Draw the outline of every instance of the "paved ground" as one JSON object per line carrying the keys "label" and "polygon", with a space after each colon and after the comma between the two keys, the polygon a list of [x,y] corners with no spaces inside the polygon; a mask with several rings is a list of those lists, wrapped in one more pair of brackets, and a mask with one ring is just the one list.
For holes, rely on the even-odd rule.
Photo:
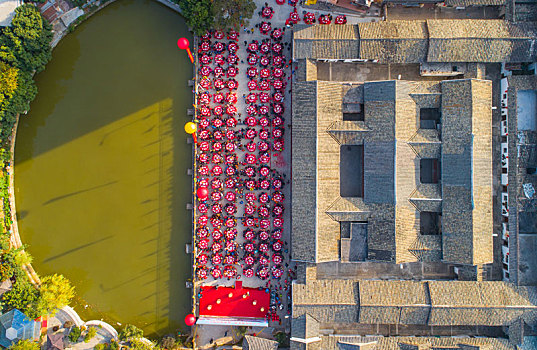
{"label": "paved ground", "polygon": [[445,77],[424,77],[420,76],[420,68],[419,64],[384,64],[365,62],[346,63],[344,62],[317,62],[317,69],[318,79],[328,81],[346,81],[359,82],[396,79],[418,81],[434,81],[445,80]]}
{"label": "paved ground", "polygon": [[[47,335],[50,335],[54,333],[61,333],[64,337],[64,342],[66,349],[73,349],[80,350],[93,349],[98,343],[110,343],[113,336],[105,327],[100,327],[94,326],[97,330],[97,335],[87,343],[82,341],[78,343],[74,344],[70,342],[67,337],[70,331],[70,328],[62,328],[66,321],[70,321],[77,325],[81,325],[81,319],[73,317],[73,315],[63,310],[58,310],[55,316],[48,319],[47,326]],[[53,329],[56,326],[60,327],[58,331],[54,332]],[[87,327],[93,327],[92,325]]]}
{"label": "paved ground", "polygon": [[355,24],[361,22],[377,21],[382,20],[382,10],[378,5],[374,4],[368,9],[366,10],[359,9],[356,5],[352,4],[350,0],[341,0],[337,3],[343,6],[336,6],[319,0],[315,5],[303,5],[299,7],[306,11],[315,13],[318,19],[319,14],[325,13],[340,14],[344,14],[347,16],[348,24]]}
{"label": "paved ground", "polygon": [[[290,175],[290,157],[291,133],[289,129],[291,118],[291,111],[290,78],[291,74],[290,66],[284,65],[287,76],[283,79],[289,83],[285,92],[284,106],[286,111],[283,116],[285,120],[284,127],[285,150],[278,156],[273,155],[270,167],[283,174],[286,184],[282,191],[285,196],[285,204],[283,235],[282,240],[286,243],[283,250],[284,260],[283,265],[286,269],[293,268],[290,264],[290,210],[289,206],[291,193],[289,183]],[[255,26],[264,20],[257,14],[265,4],[265,0],[254,0],[258,7],[247,28],[240,31],[238,56],[242,61],[238,63],[239,73],[236,78],[239,84],[239,88],[236,92],[239,100],[236,106],[240,114],[239,119],[244,119],[246,115],[246,104],[243,97],[249,93],[247,85],[249,79],[246,74],[247,69],[249,66],[246,61],[247,56],[246,45],[255,40],[260,42],[269,37],[261,34]],[[208,326],[196,326],[196,345],[201,348],[212,347],[212,343],[223,344],[231,344],[236,342],[239,338],[236,327]],[[282,309],[278,313],[282,322],[270,322],[269,326],[283,330],[290,328],[289,319],[284,316],[288,314],[287,305],[287,294],[284,289],[285,283],[290,284],[290,278],[285,275],[280,281],[272,280],[263,281],[257,277],[249,278],[241,278],[244,287],[266,287],[268,281],[270,289],[276,291],[283,302]],[[285,28],[284,36],[282,43],[289,43],[291,39],[291,29],[285,27],[285,22],[293,8],[287,4],[279,6],[274,0],[266,1],[274,8],[275,14],[271,20],[272,28]],[[206,280],[196,283],[196,288],[200,285],[231,285],[235,284],[235,279],[228,280],[224,279],[215,280],[210,277]],[[245,228],[239,223],[237,229],[239,233],[235,241],[240,244],[245,243],[242,233]],[[243,215],[244,209],[243,198],[237,201],[237,216]],[[291,57],[290,47],[284,47],[283,53],[287,62]],[[237,153],[240,161],[244,158],[244,152],[239,150]],[[257,333],[263,330],[248,329],[248,334]],[[265,328],[266,337],[271,337],[272,329],[268,333]],[[237,272],[241,273],[243,269],[239,268]]]}
{"label": "paved ground", "polygon": [[16,7],[20,5],[18,0],[0,0],[0,27],[10,25],[13,18],[15,14],[15,11]]}

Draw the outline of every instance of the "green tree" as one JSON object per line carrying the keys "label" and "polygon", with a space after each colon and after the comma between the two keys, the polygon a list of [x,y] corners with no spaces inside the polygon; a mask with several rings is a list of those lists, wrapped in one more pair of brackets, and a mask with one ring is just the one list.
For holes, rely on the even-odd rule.
{"label": "green tree", "polygon": [[29,281],[22,279],[18,279],[13,286],[11,290],[7,291],[2,297],[4,304],[4,312],[9,311],[16,308],[32,319],[42,316],[40,310],[38,310],[37,306],[39,298],[39,292]]}
{"label": "green tree", "polygon": [[131,339],[142,338],[143,336],[143,330],[142,330],[137,327],[133,325],[128,324],[120,331],[119,335],[119,339],[123,341],[129,340]]}
{"label": "green tree", "polygon": [[18,77],[18,85],[12,98],[5,104],[1,107],[0,112],[1,131],[0,136],[0,142],[5,142],[10,135],[18,114],[28,110],[30,108],[29,104],[35,97],[37,93],[37,89],[33,81],[31,74],[23,71],[21,71]]}
{"label": "green tree", "polygon": [[50,43],[52,38],[51,27],[49,23],[43,19],[38,9],[34,5],[28,4],[24,4],[16,9],[15,14],[11,26],[3,28],[0,37],[0,57],[7,60],[8,64],[15,58],[14,66],[27,72],[40,71],[44,69],[45,65],[51,58],[51,50]]}
{"label": "green tree", "polygon": [[199,35],[203,35],[205,32],[213,27],[214,20],[213,7],[213,2],[210,0],[180,0],[179,2],[183,15],[186,19],[187,25],[193,30],[195,34]]}
{"label": "green tree", "polygon": [[69,280],[62,275],[53,274],[55,275],[44,276],[41,280],[39,304],[40,304],[40,308],[48,313],[55,313],[56,310],[68,305],[74,294],[74,289]]}
{"label": "green tree", "polygon": [[[18,251],[14,258],[14,260],[15,264],[20,266],[23,265],[31,264],[32,260],[33,262],[33,257],[26,251],[21,249],[21,250]],[[0,159],[1,157],[1,151],[3,150],[0,150]]]}
{"label": "green tree", "polygon": [[84,338],[84,342],[87,343],[94,337],[95,337],[97,333],[97,329],[94,327],[89,327],[86,334]]}
{"label": "green tree", "polygon": [[8,349],[13,350],[39,350],[40,348],[39,344],[33,341],[27,340],[19,340],[18,342],[10,346]]}
{"label": "green tree", "polygon": [[254,13],[256,6],[252,0],[220,0],[213,2],[214,23],[214,27],[220,30],[227,30],[232,29],[239,30],[241,25],[244,26],[248,26],[248,19],[250,19]]}
{"label": "green tree", "polygon": [[11,67],[5,63],[0,62],[0,106],[4,105],[3,104],[4,100],[9,100],[13,95],[17,87],[17,83],[18,71],[16,68]]}

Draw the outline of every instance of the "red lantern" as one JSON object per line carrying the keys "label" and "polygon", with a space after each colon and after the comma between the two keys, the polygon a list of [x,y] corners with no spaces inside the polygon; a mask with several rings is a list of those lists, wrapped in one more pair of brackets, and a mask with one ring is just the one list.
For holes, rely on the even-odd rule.
{"label": "red lantern", "polygon": [[183,37],[183,38],[178,39],[177,44],[180,49],[187,49],[189,47],[189,43],[188,39]]}
{"label": "red lantern", "polygon": [[194,62],[194,60],[189,47],[189,43],[188,39],[187,39],[183,37],[183,38],[178,39],[177,44],[180,49],[186,50],[190,59],[193,64]]}
{"label": "red lantern", "polygon": [[208,187],[199,187],[197,191],[197,195],[200,200],[206,200],[208,198],[209,192],[207,188]]}
{"label": "red lantern", "polygon": [[196,317],[192,314],[188,314],[185,318],[184,320],[186,325],[189,326],[193,326],[196,322]]}

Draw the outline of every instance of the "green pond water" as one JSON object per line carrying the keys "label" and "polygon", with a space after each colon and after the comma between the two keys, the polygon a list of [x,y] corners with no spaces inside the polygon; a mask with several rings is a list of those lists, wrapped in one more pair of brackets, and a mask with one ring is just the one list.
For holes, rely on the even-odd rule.
{"label": "green pond water", "polygon": [[119,0],[89,19],[59,43],[45,71],[36,76],[39,92],[28,114],[20,119],[15,152],[15,184],[18,221],[21,237],[34,257],[34,267],[40,275],[62,273],[76,285],[77,294],[75,308],[85,319],[103,319],[114,325],[132,323],[144,329],[146,335],[161,335],[179,328],[191,305],[190,291],[184,287],[190,275],[190,257],[185,254],[185,243],[191,241],[191,217],[186,207],[191,195],[191,178],[186,174],[191,162],[191,148],[187,143],[183,127],[187,119],[186,110],[192,103],[192,93],[186,82],[192,77],[192,67],[185,52],[177,49],[176,42],[181,35],[191,38],[182,16],[160,4],[149,0]]}

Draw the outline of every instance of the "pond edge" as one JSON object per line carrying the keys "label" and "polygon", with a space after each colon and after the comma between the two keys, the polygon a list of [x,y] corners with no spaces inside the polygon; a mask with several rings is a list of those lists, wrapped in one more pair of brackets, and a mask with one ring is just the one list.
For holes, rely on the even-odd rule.
{"label": "pond edge", "polygon": [[[10,230],[10,243],[12,248],[22,248],[23,244],[19,234],[17,216],[15,196],[14,175],[14,159],[16,138],[18,126],[21,115],[18,114],[11,135],[9,139],[10,143],[10,164],[6,167],[9,177],[9,184],[8,188],[10,211],[12,222]],[[87,326],[92,325],[100,326],[104,329],[117,341],[118,339],[118,332],[113,326],[105,322],[98,320],[83,321],[75,310],[71,307],[67,305],[62,310],[67,313],[72,320],[76,325],[83,324]],[[33,267],[30,263],[22,266],[26,273],[30,281],[34,286],[39,287],[41,283],[38,275]],[[82,23],[86,21],[95,14],[112,3],[118,0],[110,0],[95,9],[95,10],[86,14],[83,20],[76,24],[72,30]],[[171,9],[182,15],[182,11],[179,5],[167,0],[154,0]],[[60,33],[59,36],[50,43],[52,51],[57,45],[65,36],[73,31],[68,27]]]}

